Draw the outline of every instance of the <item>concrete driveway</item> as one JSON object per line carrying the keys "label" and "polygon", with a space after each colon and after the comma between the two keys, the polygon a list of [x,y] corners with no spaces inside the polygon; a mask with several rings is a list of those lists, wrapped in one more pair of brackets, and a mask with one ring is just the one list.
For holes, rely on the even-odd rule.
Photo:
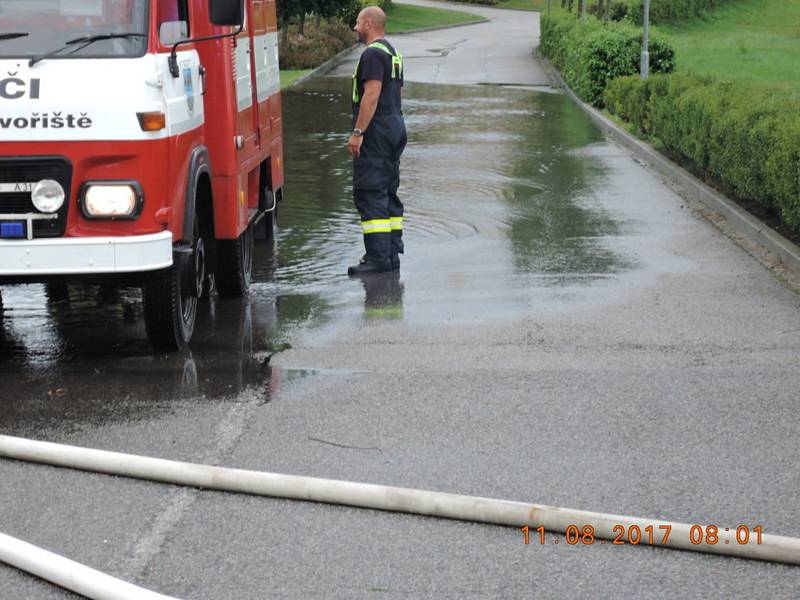
{"label": "concrete driveway", "polygon": [[[447,3],[424,0],[412,0],[402,3],[415,5],[459,10],[490,19],[490,22],[414,34],[398,35],[394,38],[404,57],[408,81],[443,84],[517,84],[549,86],[551,82],[541,67],[532,57],[532,51],[537,42],[539,34],[539,24],[538,13],[495,9],[473,4]],[[352,72],[349,61],[336,70],[335,75],[350,76]]]}

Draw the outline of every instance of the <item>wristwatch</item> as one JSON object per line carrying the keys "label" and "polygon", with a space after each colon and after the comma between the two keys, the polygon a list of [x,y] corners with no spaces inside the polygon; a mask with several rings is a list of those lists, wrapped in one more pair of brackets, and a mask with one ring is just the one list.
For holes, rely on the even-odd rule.
{"label": "wristwatch", "polygon": [[352,135],[358,137],[359,137],[363,136],[364,132],[364,131],[358,128],[354,128],[352,132]]}

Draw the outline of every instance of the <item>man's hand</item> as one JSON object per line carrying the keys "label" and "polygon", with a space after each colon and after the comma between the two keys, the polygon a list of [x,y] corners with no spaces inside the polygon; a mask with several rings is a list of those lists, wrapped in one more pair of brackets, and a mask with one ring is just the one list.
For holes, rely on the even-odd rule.
{"label": "man's hand", "polygon": [[356,158],[360,156],[360,149],[363,142],[363,135],[361,136],[351,135],[348,141],[348,149],[351,155]]}

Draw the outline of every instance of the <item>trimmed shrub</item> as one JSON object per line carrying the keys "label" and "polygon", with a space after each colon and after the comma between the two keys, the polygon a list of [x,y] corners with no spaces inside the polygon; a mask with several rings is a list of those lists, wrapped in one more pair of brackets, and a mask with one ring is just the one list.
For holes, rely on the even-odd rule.
{"label": "trimmed shrub", "polygon": [[[584,100],[598,107],[603,106],[603,92],[608,81],[618,77],[638,73],[640,65],[642,31],[626,22],[602,22],[591,16],[584,21],[565,13],[554,13],[549,17],[541,17],[541,33],[539,51],[560,69],[568,85]],[[652,73],[668,73],[673,71],[675,62],[675,51],[662,36],[655,34],[649,39],[650,69]]]}
{"label": "trimmed shrub", "polygon": [[781,221],[795,232],[800,234],[800,98],[772,92],[762,86],[728,81],[720,81],[689,75],[653,76],[645,82],[633,77],[626,77],[610,82],[605,92],[606,106],[610,111],[635,124],[644,135],[660,140],[668,151],[689,164],[700,176],[716,182],[726,191],[741,199],[756,203],[778,215]]}
{"label": "trimmed shrub", "polygon": [[281,36],[279,52],[282,69],[300,69],[315,68],[341,51],[353,45],[357,40],[356,34],[346,24],[337,19],[333,18],[328,20],[321,20],[319,27],[312,21],[306,23],[304,36],[299,34],[297,25],[288,25],[285,34]]}

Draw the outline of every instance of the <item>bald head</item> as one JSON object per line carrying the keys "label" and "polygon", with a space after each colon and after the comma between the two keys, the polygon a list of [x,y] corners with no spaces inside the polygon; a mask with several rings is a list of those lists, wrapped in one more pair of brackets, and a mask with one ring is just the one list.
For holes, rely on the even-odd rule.
{"label": "bald head", "polygon": [[377,6],[368,6],[362,10],[360,14],[367,20],[371,21],[376,28],[382,31],[385,31],[387,17],[383,10]]}
{"label": "bald head", "polygon": [[387,17],[383,10],[377,6],[367,6],[359,14],[358,20],[361,21],[361,20],[370,22],[375,29],[381,33],[385,32]]}

